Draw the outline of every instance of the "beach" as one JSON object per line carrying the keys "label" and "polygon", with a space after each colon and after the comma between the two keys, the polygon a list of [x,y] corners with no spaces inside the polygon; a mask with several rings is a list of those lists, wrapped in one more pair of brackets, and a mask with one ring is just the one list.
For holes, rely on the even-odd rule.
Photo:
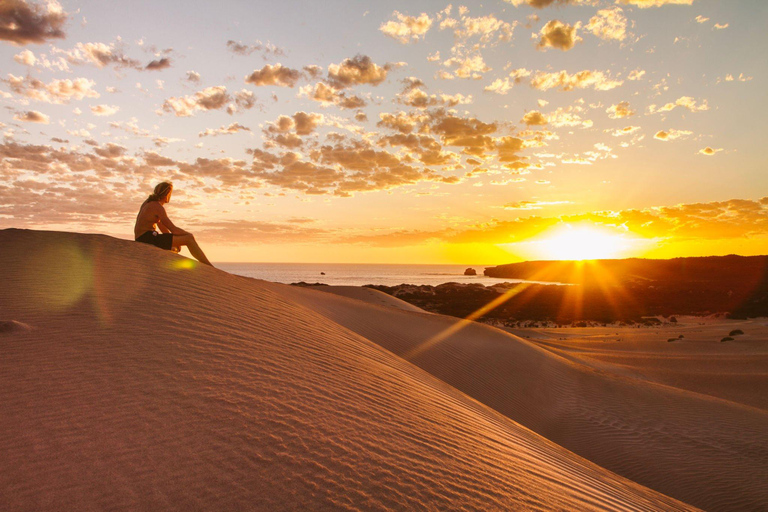
{"label": "beach", "polygon": [[[0,410],[0,498],[5,510],[75,509],[80,510],[300,510],[756,510],[768,504],[768,405],[764,396],[768,381],[768,321],[678,318],[678,325],[649,329],[625,327],[503,329],[428,312],[376,290],[354,287],[296,287],[229,274],[157,248],[105,236],[10,229],[0,231]],[[719,340],[736,328],[744,332],[726,343]]]}

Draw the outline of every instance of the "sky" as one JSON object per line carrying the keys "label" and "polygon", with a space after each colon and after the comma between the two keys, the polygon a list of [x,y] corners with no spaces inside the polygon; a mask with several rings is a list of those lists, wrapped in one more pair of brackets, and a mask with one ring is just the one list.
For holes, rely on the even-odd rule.
{"label": "sky", "polygon": [[194,234],[212,261],[501,264],[530,259],[768,254],[767,90],[768,2],[755,0],[501,0],[469,3],[329,0],[325,1],[52,1],[0,0],[0,226],[101,233],[131,240],[137,209],[159,181],[173,181],[175,191],[166,209],[172,221]]}

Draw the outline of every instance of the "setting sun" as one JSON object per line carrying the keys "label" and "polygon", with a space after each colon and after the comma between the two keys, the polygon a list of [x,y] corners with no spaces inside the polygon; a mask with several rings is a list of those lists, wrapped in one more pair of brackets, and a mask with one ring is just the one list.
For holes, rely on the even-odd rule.
{"label": "setting sun", "polygon": [[620,233],[591,225],[561,224],[527,241],[513,244],[506,244],[510,251],[529,259],[558,260],[576,260],[609,259],[623,257],[630,249],[637,250],[642,240],[628,238],[625,233]]}

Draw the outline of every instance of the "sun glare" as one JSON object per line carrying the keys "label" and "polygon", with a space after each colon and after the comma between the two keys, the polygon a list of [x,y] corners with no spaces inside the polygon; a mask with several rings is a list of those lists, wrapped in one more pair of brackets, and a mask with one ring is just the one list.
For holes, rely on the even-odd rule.
{"label": "sun glare", "polygon": [[527,241],[511,245],[510,250],[521,254],[528,259],[563,260],[579,260],[608,259],[625,257],[627,252],[637,248],[639,240],[629,238],[624,234],[591,225],[583,225],[563,224],[545,232],[538,236]]}

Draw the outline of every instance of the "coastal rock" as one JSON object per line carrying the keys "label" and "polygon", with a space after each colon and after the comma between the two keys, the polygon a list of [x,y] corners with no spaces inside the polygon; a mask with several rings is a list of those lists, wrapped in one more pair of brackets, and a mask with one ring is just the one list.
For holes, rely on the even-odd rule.
{"label": "coastal rock", "polygon": [[464,272],[464,275],[471,276],[475,276],[477,275],[477,271],[475,269],[471,268],[467,268]]}

